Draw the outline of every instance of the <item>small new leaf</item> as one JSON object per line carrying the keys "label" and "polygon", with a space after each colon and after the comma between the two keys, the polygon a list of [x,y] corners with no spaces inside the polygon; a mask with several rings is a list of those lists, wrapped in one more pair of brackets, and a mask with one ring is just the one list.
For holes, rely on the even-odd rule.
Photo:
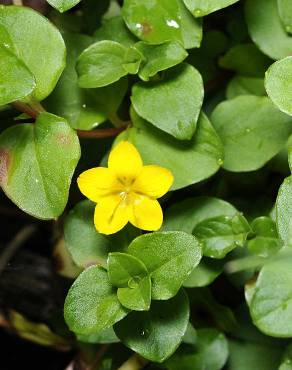
{"label": "small new leaf", "polygon": [[246,240],[248,234],[251,230],[249,225],[245,218],[239,213],[232,217],[226,216],[221,216],[204,220],[195,227],[193,234],[200,240],[203,250],[204,256],[220,259],[225,257],[227,254],[238,246],[243,246]]}
{"label": "small new leaf", "polygon": [[97,88],[105,86],[117,81],[122,77],[128,74],[128,71],[123,66],[127,52],[127,48],[121,44],[113,41],[108,41],[106,40],[95,43],[83,51],[79,58],[78,58],[76,67],[79,77],[79,86],[83,88]]}

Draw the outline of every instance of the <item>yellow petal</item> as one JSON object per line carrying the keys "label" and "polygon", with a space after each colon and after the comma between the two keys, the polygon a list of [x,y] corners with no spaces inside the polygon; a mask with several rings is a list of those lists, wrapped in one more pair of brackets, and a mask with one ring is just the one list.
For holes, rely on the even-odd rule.
{"label": "yellow petal", "polygon": [[119,180],[127,185],[133,181],[140,172],[142,168],[143,164],[141,157],[134,145],[126,141],[122,141],[114,147],[109,156],[108,163],[108,167],[116,173]]}
{"label": "yellow petal", "polygon": [[157,200],[154,200],[142,195],[132,195],[133,200],[130,205],[128,209],[129,215],[129,221],[136,227],[144,230],[151,231],[155,231],[159,229],[162,225],[163,219],[163,215],[161,207]]}
{"label": "yellow petal", "polygon": [[116,195],[111,195],[101,199],[99,203],[96,206],[94,216],[94,223],[97,230],[99,232],[107,235],[115,233],[119,231],[127,224],[128,220],[127,206],[125,205],[120,196]]}
{"label": "yellow petal", "polygon": [[166,193],[167,193],[171,186],[173,182],[173,176],[171,172],[165,168],[154,165],[143,166],[142,170],[136,179],[132,187],[132,190],[137,193],[146,195],[152,198],[158,198],[162,197]]}
{"label": "yellow petal", "polygon": [[80,190],[86,197],[95,202],[98,202],[101,197],[106,196],[110,194],[117,193],[122,191],[122,186],[116,177],[114,173],[107,168],[98,167],[86,171],[80,174],[77,180],[78,185]]}

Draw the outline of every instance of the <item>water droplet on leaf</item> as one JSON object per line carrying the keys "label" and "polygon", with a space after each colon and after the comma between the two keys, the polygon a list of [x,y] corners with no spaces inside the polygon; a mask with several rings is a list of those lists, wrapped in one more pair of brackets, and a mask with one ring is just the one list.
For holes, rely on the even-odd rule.
{"label": "water droplet on leaf", "polygon": [[197,8],[194,12],[195,17],[200,17],[202,14],[202,10],[198,8],[198,10]]}

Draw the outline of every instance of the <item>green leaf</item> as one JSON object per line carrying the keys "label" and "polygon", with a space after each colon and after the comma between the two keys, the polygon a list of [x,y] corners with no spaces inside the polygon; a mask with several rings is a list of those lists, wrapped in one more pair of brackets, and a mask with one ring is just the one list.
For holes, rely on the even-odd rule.
{"label": "green leaf", "polygon": [[252,340],[248,342],[244,342],[241,340],[230,339],[229,342],[229,349],[228,370],[244,370],[251,369],[270,370],[274,370],[278,368],[281,355],[282,349],[272,344],[268,345]]}
{"label": "green leaf", "polygon": [[96,334],[116,323],[127,315],[128,310],[119,303],[115,290],[108,280],[107,272],[99,266],[92,266],[84,271],[73,284],[70,289],[66,298],[64,309],[65,320],[70,329],[77,334]]}
{"label": "green leaf", "polygon": [[279,370],[292,370],[292,345],[290,344],[289,344],[286,349],[283,356]]}
{"label": "green leaf", "polygon": [[201,247],[194,236],[181,232],[157,232],[155,233],[143,235],[135,239],[130,245],[128,249],[128,253],[141,260],[145,265],[151,275],[152,285],[152,292],[151,290],[152,299],[162,300],[166,300],[176,295],[183,283],[190,274],[193,269],[199,264],[201,257]]}
{"label": "green leaf", "polygon": [[127,48],[121,44],[113,41],[105,41],[107,40],[95,43],[84,50],[78,59],[76,67],[79,77],[79,86],[83,88],[96,88],[105,86],[117,81],[122,77],[127,75],[128,73],[123,66],[127,50]]}
{"label": "green leaf", "polygon": [[139,70],[139,77],[144,81],[148,81],[151,77],[155,76],[159,72],[165,70],[178,64],[182,62],[186,58],[188,54],[179,42],[171,41],[173,42],[168,42],[158,45],[151,45],[145,42],[140,42],[134,45],[140,52],[143,55],[144,59]]}
{"label": "green leaf", "polygon": [[121,16],[117,16],[107,20],[102,26],[95,31],[93,37],[96,42],[106,40],[114,41],[122,44],[127,47],[132,46],[137,40],[133,34],[128,30],[122,17]]}
{"label": "green leaf", "polygon": [[226,216],[219,216],[205,220],[196,225],[193,231],[193,233],[199,240],[203,249],[203,255],[208,257],[220,259],[224,258],[227,254],[238,246],[243,246],[246,240],[247,236],[251,230],[249,225],[245,218],[239,213],[232,217]]}
{"label": "green leaf", "polygon": [[264,54],[275,60],[283,58],[291,54],[292,40],[285,31],[280,19],[278,11],[277,0],[247,0],[245,5],[246,20],[250,36],[254,42]]}
{"label": "green leaf", "polygon": [[265,82],[265,87],[268,95],[276,106],[283,112],[292,115],[292,105],[291,101],[292,97],[291,90],[292,79],[291,75],[292,71],[292,57],[287,57],[283,59],[276,62],[270,67],[266,73]]}
{"label": "green leaf", "polygon": [[151,301],[151,281],[146,267],[142,261],[135,257],[125,253],[110,253],[108,259],[108,274],[111,284],[118,287],[117,295],[120,302],[124,307],[138,311],[149,310]]}
{"label": "green leaf", "polygon": [[266,264],[261,270],[259,275],[249,304],[251,316],[255,325],[263,332],[268,335],[278,337],[292,337],[292,274],[291,265],[292,261],[291,252],[289,249],[280,253],[280,254],[269,263]]}
{"label": "green leaf", "polygon": [[162,229],[165,231],[175,231],[173,230],[183,231],[188,233],[192,233],[195,227],[200,223],[208,219],[224,215],[225,216],[233,217],[237,214],[237,210],[229,203],[217,198],[211,197],[195,197],[193,198],[189,198],[175,204],[166,210],[164,223]]}
{"label": "green leaf", "polygon": [[79,3],[82,0],[47,0],[47,1],[49,4],[60,12],[62,13],[70,9]]}
{"label": "green leaf", "polygon": [[102,344],[112,343],[116,343],[120,342],[119,338],[116,335],[114,331],[112,326],[97,333],[87,335],[77,334],[77,339],[79,342],[95,344],[97,343]]}
{"label": "green leaf", "polygon": [[0,26],[3,26],[9,36],[8,44],[12,43],[17,57],[23,61],[26,66],[34,76],[36,81],[36,87],[33,94],[36,99],[41,100],[48,96],[55,86],[65,66],[65,45],[61,35],[57,28],[51,24],[48,20],[37,12],[28,7],[12,6],[0,6]]}
{"label": "green leaf", "polygon": [[195,17],[202,17],[221,9],[229,6],[235,3],[240,0],[183,0],[188,9],[190,10]]}
{"label": "green leaf", "polygon": [[72,176],[80,156],[80,148],[78,138],[76,134],[69,125],[66,120],[48,113],[41,113],[38,117],[34,125],[26,123],[13,126],[4,131],[0,136],[0,185],[8,197],[19,207],[24,211],[36,217],[43,219],[50,219],[57,218],[63,211],[66,205]]}
{"label": "green leaf", "polygon": [[225,155],[223,167],[230,171],[239,172],[243,172],[256,170],[262,167],[283,148],[288,138],[292,131],[292,119],[278,110],[269,99],[265,97],[247,96],[238,96],[238,97],[224,102],[218,105],[212,113],[211,120],[223,142],[225,151]]}
{"label": "green leaf", "polygon": [[151,44],[159,44],[168,41],[177,41],[183,44],[185,48],[190,48],[199,47],[202,37],[202,29],[200,21],[193,18],[186,8],[182,0],[146,0],[142,2],[138,0],[125,0],[122,11],[123,16],[126,23],[129,28],[138,38]]}
{"label": "green leaf", "polygon": [[[196,183],[212,176],[220,167],[222,163],[223,151],[221,142],[209,121],[205,115],[201,114],[198,121],[196,132],[191,141],[187,143],[177,140],[155,128],[141,118],[132,110],[131,115],[133,127],[120,135],[118,140],[128,140],[136,146],[142,156],[144,164],[156,164],[170,170],[174,177],[174,183],[171,190],[174,190]],[[196,167],[196,171],[192,170]]]}
{"label": "green leaf", "polygon": [[124,228],[123,230],[116,234],[111,236],[106,236],[97,232],[93,223],[95,204],[87,200],[86,200],[78,203],[69,213],[65,218],[64,227],[64,232],[66,245],[74,261],[78,266],[85,267],[95,264],[99,264],[105,267],[107,266],[107,261],[108,253],[116,251],[124,251],[133,238],[139,235],[135,228],[129,227]]}
{"label": "green leaf", "polygon": [[264,84],[264,80],[263,78],[259,78],[240,76],[236,76],[232,79],[231,79],[227,86],[226,95],[227,99],[232,99],[240,95],[253,95],[262,96],[266,95],[265,87]]}
{"label": "green leaf", "polygon": [[255,45],[251,43],[245,44],[239,44],[229,49],[225,55],[219,59],[219,65],[223,68],[229,69],[234,71],[241,75],[251,77],[264,77],[265,72],[271,63],[271,60],[263,54],[260,51]]}
{"label": "green leaf", "polygon": [[0,47],[0,58],[1,62],[0,67],[0,106],[5,105],[18,100],[22,99],[31,93],[34,89],[36,84],[34,77],[23,62],[14,55],[8,48],[3,46],[4,47]]}
{"label": "green leaf", "polygon": [[171,358],[166,361],[165,365],[168,370],[201,370],[205,369],[212,370],[218,370],[222,369],[227,360],[229,351],[228,350],[228,343],[224,334],[212,328],[208,328],[204,329],[200,329],[196,332],[198,336],[197,340],[197,344],[195,348],[180,348]]}
{"label": "green leaf", "polygon": [[51,112],[67,119],[71,126],[76,129],[89,130],[104,122],[110,116],[116,112],[127,90],[127,79],[124,78],[113,84],[97,89],[83,89],[78,86],[78,76],[75,67],[77,58],[84,49],[89,46],[92,41],[90,37],[84,35],[72,33],[65,33],[64,36],[67,48],[67,62],[66,67],[53,92],[45,102],[45,107]]}
{"label": "green leaf", "polygon": [[292,232],[292,217],[291,219],[292,211],[292,175],[291,177],[286,178],[282,184],[279,190],[278,196],[276,202],[276,223],[280,238],[284,241],[290,243],[292,242],[291,238]]}
{"label": "green leaf", "polygon": [[121,304],[125,307],[132,310],[139,311],[148,311],[150,307],[151,299],[151,279],[149,275],[142,277],[136,277],[132,278],[129,282],[128,287],[120,287],[117,292],[117,296]]}
{"label": "green leaf", "polygon": [[110,253],[108,257],[108,274],[111,284],[117,287],[126,287],[129,285],[135,285],[137,279],[148,275],[148,271],[146,267],[142,261],[135,257],[131,255],[125,253],[121,253],[115,252],[117,253]]}
{"label": "green leaf", "polygon": [[155,126],[180,140],[190,140],[195,132],[204,94],[203,82],[200,74],[195,68],[187,64],[183,64],[166,72],[162,81],[154,81],[149,83],[141,82],[133,86],[132,95],[131,99],[135,110],[141,117],[150,122]]}
{"label": "green leaf", "polygon": [[183,286],[188,288],[203,287],[208,285],[212,283],[223,271],[223,264],[225,263],[220,260],[212,259],[207,257],[203,257],[198,266],[194,269],[186,280],[183,284]]}
{"label": "green leaf", "polygon": [[277,230],[275,222],[271,218],[263,216],[255,219],[251,225],[252,229],[256,236],[253,239],[249,240],[247,246],[250,252],[260,257],[267,257],[277,252],[281,246],[281,243],[279,239]]}
{"label": "green leaf", "polygon": [[114,329],[117,335],[125,345],[149,360],[157,362],[162,362],[174,352],[179,345],[187,329],[189,318],[189,303],[186,295],[182,289],[175,297],[167,301],[157,302],[152,302],[150,311],[146,312],[131,312],[126,318],[115,325]]}
{"label": "green leaf", "polygon": [[285,28],[286,32],[291,34],[292,32],[292,6],[291,1],[287,0],[277,0],[279,14],[282,22]]}

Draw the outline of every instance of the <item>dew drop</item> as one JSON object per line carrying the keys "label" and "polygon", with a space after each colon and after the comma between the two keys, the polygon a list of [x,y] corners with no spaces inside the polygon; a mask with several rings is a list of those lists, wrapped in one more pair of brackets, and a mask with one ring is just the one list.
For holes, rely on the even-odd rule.
{"label": "dew drop", "polygon": [[250,128],[246,128],[245,132],[246,130],[246,133],[250,133],[251,129]]}
{"label": "dew drop", "polygon": [[85,103],[84,105],[83,103],[82,108],[86,108],[87,107]]}
{"label": "dew drop", "polygon": [[199,9],[195,9],[194,13],[195,17],[200,17],[202,14],[202,10],[198,8]]}
{"label": "dew drop", "polygon": [[174,20],[166,20],[167,25],[170,27],[176,28],[177,29],[179,28],[179,24]]}
{"label": "dew drop", "polygon": [[286,32],[290,33],[292,31],[292,27],[289,25],[288,24],[285,28]]}
{"label": "dew drop", "polygon": [[224,162],[222,158],[219,158],[217,161],[218,165],[220,165],[221,166]]}
{"label": "dew drop", "polygon": [[142,337],[147,338],[149,336],[150,332],[151,331],[147,328],[143,328],[140,333],[140,334]]}

